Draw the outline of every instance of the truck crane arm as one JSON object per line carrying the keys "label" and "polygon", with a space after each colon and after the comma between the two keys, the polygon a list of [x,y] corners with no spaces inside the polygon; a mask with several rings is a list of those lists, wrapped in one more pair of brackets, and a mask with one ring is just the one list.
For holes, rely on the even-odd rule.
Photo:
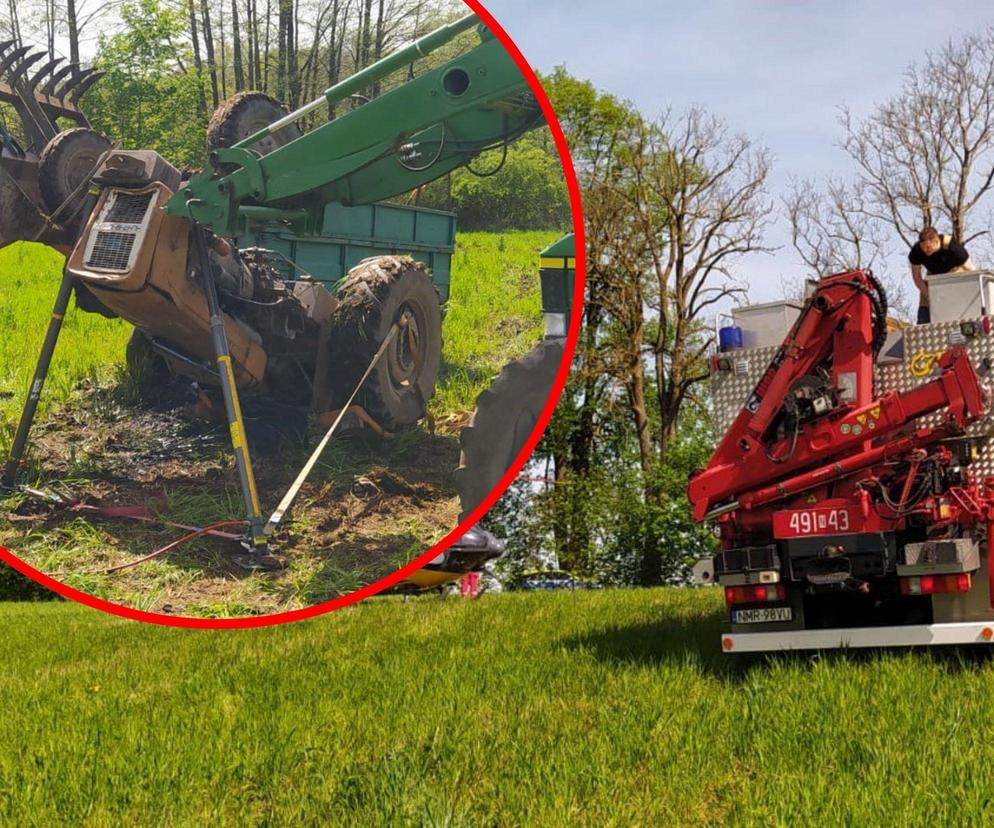
{"label": "truck crane arm", "polygon": [[920,417],[947,408],[946,420],[938,429],[922,429],[898,443],[910,452],[964,426],[986,413],[986,402],[972,364],[963,348],[953,347],[937,361],[938,377],[911,390],[872,398],[873,365],[879,344],[884,302],[873,277],[861,271],[832,275],[822,280],[738,416],[722,440],[708,466],[692,478],[687,490],[698,521],[742,508],[751,508],[842,477],[892,454],[895,448],[884,440]]}

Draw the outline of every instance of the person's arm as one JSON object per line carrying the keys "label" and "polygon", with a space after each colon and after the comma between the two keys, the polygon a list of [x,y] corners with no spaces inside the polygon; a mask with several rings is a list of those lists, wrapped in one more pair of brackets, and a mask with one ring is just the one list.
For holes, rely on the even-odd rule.
{"label": "person's arm", "polygon": [[917,288],[924,298],[927,298],[928,292],[928,285],[923,275],[922,266],[917,264],[911,265],[912,278]]}
{"label": "person's arm", "polygon": [[928,285],[922,271],[922,255],[917,245],[914,245],[911,249],[908,257],[911,267],[912,277],[913,281],[920,293],[921,301],[923,305],[928,303]]}
{"label": "person's arm", "polygon": [[969,258],[969,253],[963,245],[955,242],[950,242],[948,249],[951,259],[950,269],[959,267],[966,263]]}

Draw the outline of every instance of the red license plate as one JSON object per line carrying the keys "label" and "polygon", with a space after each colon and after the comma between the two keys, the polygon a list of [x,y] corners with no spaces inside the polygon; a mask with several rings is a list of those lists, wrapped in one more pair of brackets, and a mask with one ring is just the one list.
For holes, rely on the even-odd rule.
{"label": "red license plate", "polygon": [[826,507],[775,512],[773,516],[773,530],[775,539],[808,536],[848,534],[858,531],[857,510],[843,507]]}

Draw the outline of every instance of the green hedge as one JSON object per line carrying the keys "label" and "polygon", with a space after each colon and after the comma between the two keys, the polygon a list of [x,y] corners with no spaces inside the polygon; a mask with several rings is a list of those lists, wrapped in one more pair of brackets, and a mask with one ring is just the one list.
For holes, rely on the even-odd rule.
{"label": "green hedge", "polygon": [[5,563],[0,562],[0,601],[36,601],[57,600],[61,597],[56,593],[21,574]]}

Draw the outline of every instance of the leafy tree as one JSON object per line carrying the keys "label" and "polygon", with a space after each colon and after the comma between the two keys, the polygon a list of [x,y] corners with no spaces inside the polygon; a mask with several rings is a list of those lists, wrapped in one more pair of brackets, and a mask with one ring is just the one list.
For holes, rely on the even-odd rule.
{"label": "leafy tree", "polygon": [[183,26],[182,13],[155,0],[136,0],[121,6],[122,29],[113,35],[101,37],[96,64],[108,74],[87,98],[86,107],[93,126],[128,149],[154,149],[177,166],[199,167],[204,163],[206,123],[198,108],[203,82],[194,74],[186,71],[187,49],[173,41]]}

